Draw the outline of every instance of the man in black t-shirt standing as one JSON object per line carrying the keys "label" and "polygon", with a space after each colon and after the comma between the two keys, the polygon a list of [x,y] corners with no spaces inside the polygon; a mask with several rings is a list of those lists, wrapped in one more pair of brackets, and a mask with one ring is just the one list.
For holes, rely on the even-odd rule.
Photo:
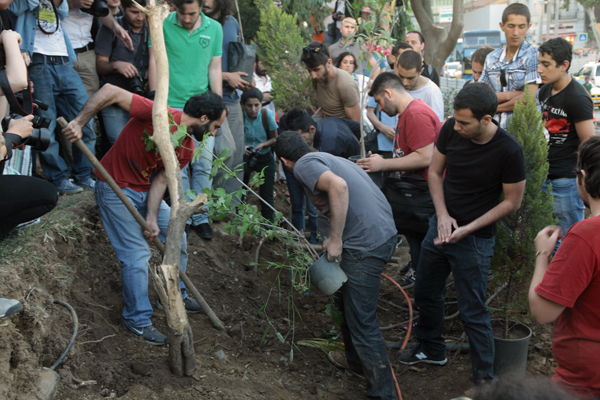
{"label": "man in black t-shirt standing", "polygon": [[548,154],[549,168],[548,178],[542,190],[547,190],[550,183],[554,200],[554,213],[558,220],[558,224],[565,234],[573,224],[584,219],[584,204],[577,192],[575,169],[577,158],[577,151],[581,142],[594,135],[593,114],[593,101],[583,86],[572,79],[568,72],[572,58],[572,46],[565,40],[561,38],[556,38],[548,41],[540,46],[538,58],[539,63],[538,70],[544,85],[540,90],[538,95],[544,122],[546,137],[549,141],[549,150]]}
{"label": "man in black t-shirt standing", "polygon": [[[488,274],[495,240],[495,223],[520,208],[525,186],[525,164],[522,145],[492,119],[498,104],[495,92],[487,84],[473,83],[461,89],[454,101],[454,118],[450,118],[441,129],[428,173],[429,186],[436,211],[422,245],[415,288],[415,301],[419,307],[420,317],[415,331],[420,343],[415,349],[403,353],[399,362],[410,365],[422,362],[440,365],[447,364],[446,347],[442,333],[444,318],[444,290],[448,274],[453,274],[461,318],[470,343],[473,374],[470,379],[475,382],[493,379],[494,342],[489,312],[485,304]],[[505,198],[499,201],[502,192]]]}

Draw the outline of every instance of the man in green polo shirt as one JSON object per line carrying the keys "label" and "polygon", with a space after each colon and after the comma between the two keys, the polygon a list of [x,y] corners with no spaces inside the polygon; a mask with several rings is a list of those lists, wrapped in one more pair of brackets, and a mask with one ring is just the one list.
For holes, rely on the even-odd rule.
{"label": "man in green polo shirt", "polygon": [[[173,0],[176,11],[170,14],[163,23],[163,29],[169,65],[169,88],[168,103],[170,107],[182,109],[189,97],[207,92],[209,88],[212,92],[222,96],[222,75],[221,64],[223,33],[221,24],[202,13],[202,6],[203,0]],[[199,194],[203,189],[212,187],[212,181],[209,177],[212,166],[212,157],[209,152],[203,151],[203,157],[189,164],[190,172],[187,167],[182,170],[182,177],[184,190],[191,189]],[[212,230],[209,225],[207,212],[193,216],[189,222],[201,238],[208,240],[212,239]],[[149,47],[149,85],[151,91],[156,89],[156,66],[152,47]],[[214,148],[214,137],[210,136],[206,143],[207,148],[212,152]]]}

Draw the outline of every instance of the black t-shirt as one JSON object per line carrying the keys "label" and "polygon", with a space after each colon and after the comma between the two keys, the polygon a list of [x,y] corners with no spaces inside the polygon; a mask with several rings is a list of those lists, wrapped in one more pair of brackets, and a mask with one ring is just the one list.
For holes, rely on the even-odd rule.
{"label": "black t-shirt", "polygon": [[575,178],[574,170],[577,160],[577,152],[580,142],[576,130],[575,123],[587,120],[592,120],[594,116],[593,101],[583,86],[573,79],[560,93],[552,94],[552,85],[546,84],[539,90],[539,100],[545,126],[545,134],[549,144],[548,158],[549,162],[549,179],[570,178]]}
{"label": "black t-shirt", "polygon": [[429,79],[435,83],[439,88],[440,86],[440,79],[438,74],[436,70],[431,66],[423,62],[423,69],[421,73],[421,75]]}
{"label": "black t-shirt", "polygon": [[339,157],[346,158],[351,156],[360,154],[360,145],[349,126],[344,119],[333,117],[329,117],[322,120],[317,126],[313,146],[321,152],[325,152]]}
{"label": "black t-shirt", "polygon": [[[494,137],[488,142],[484,144],[477,144],[469,139],[464,138],[454,130],[455,119],[450,117],[442,127],[435,147],[446,156],[446,169],[444,183],[444,192],[445,202],[449,215],[457,220],[458,226],[463,226],[478,218],[499,204],[503,183],[509,184],[521,182],[526,178],[525,165],[523,149],[519,142],[504,129],[498,128]],[[473,234],[476,236],[489,238],[495,235],[495,223],[482,228]]]}

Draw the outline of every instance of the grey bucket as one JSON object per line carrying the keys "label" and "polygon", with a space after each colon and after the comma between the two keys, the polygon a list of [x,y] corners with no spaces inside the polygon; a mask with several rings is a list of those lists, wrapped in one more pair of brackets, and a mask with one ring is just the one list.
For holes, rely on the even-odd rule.
{"label": "grey bucket", "polygon": [[[524,337],[516,339],[506,339],[494,337],[495,351],[495,355],[493,368],[496,375],[514,374],[519,375],[525,373],[527,360],[529,342],[532,332],[530,328],[523,324],[512,321],[509,322],[516,325],[511,329],[516,329],[523,334]],[[503,326],[504,321],[496,320],[492,320],[492,327],[496,327]]]}
{"label": "grey bucket", "polygon": [[329,262],[325,252],[309,269],[309,273],[312,285],[313,285],[321,292],[325,295],[329,296],[335,293],[348,279],[341,267],[335,262]]}
{"label": "grey bucket", "polygon": [[[373,172],[367,173],[368,175],[378,188],[382,189],[384,179],[383,172],[379,171],[380,172]],[[361,157],[360,155],[350,156],[348,160],[354,163],[355,163],[362,158]],[[371,156],[367,153],[366,158],[368,158]]]}

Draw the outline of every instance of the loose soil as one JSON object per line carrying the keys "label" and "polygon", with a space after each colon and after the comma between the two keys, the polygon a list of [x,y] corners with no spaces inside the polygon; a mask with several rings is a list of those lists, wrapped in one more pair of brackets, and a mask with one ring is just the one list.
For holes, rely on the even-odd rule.
{"label": "loose soil", "polygon": [[[68,356],[57,369],[61,377],[55,400],[71,400],[115,398],[134,399],[364,399],[365,384],[334,368],[320,349],[306,347],[294,348],[292,360],[290,356],[291,342],[303,339],[331,337],[334,323],[325,312],[327,298],[316,291],[295,294],[293,302],[302,319],[290,312],[288,273],[261,268],[255,273],[253,263],[258,245],[257,238],[230,236],[223,229],[223,223],[213,223],[215,239],[206,242],[190,232],[188,275],[226,326],[226,331],[217,331],[204,314],[190,315],[189,319],[194,335],[197,369],[193,377],[174,377],[168,369],[168,348],[151,346],[119,326],[123,304],[119,263],[103,228],[92,193],[61,197],[57,209],[42,218],[41,223],[22,230],[20,236],[0,242],[0,292],[4,297],[19,299],[24,305],[23,311],[0,322],[0,399],[25,399],[36,395],[41,367],[50,367],[64,350],[71,337],[73,325],[70,313],[52,300],[62,300],[73,306],[79,318],[79,335]],[[388,352],[405,399],[449,399],[460,396],[472,386],[468,379],[471,371],[468,354],[448,353],[449,363],[446,367],[425,366],[407,367],[398,363],[399,349]],[[555,366],[550,347],[551,330],[537,327],[531,342],[529,369],[534,374],[552,374]],[[386,327],[406,321],[408,313],[394,306],[402,306],[405,300],[399,291],[387,280],[383,280],[380,297],[389,303],[379,302],[380,326]],[[282,261],[286,250],[280,242],[266,242],[260,250],[260,261]],[[397,270],[409,261],[407,244],[402,243],[394,255],[401,260],[387,265],[385,273],[399,281],[402,277]],[[460,319],[455,317],[444,325],[448,341],[460,341],[462,330]],[[277,184],[276,207],[287,215],[289,207],[285,186]],[[403,342],[405,333],[396,328],[382,331],[387,342]],[[152,321],[161,332],[167,332],[165,313],[156,309]],[[267,317],[286,339],[283,344],[268,324]],[[446,314],[454,314],[457,306],[449,305]],[[159,298],[151,287],[150,301]],[[285,336],[295,321],[295,333]],[[456,301],[450,288],[447,301]],[[158,263],[160,256],[156,253],[150,263]],[[265,314],[259,311],[268,301]]]}

